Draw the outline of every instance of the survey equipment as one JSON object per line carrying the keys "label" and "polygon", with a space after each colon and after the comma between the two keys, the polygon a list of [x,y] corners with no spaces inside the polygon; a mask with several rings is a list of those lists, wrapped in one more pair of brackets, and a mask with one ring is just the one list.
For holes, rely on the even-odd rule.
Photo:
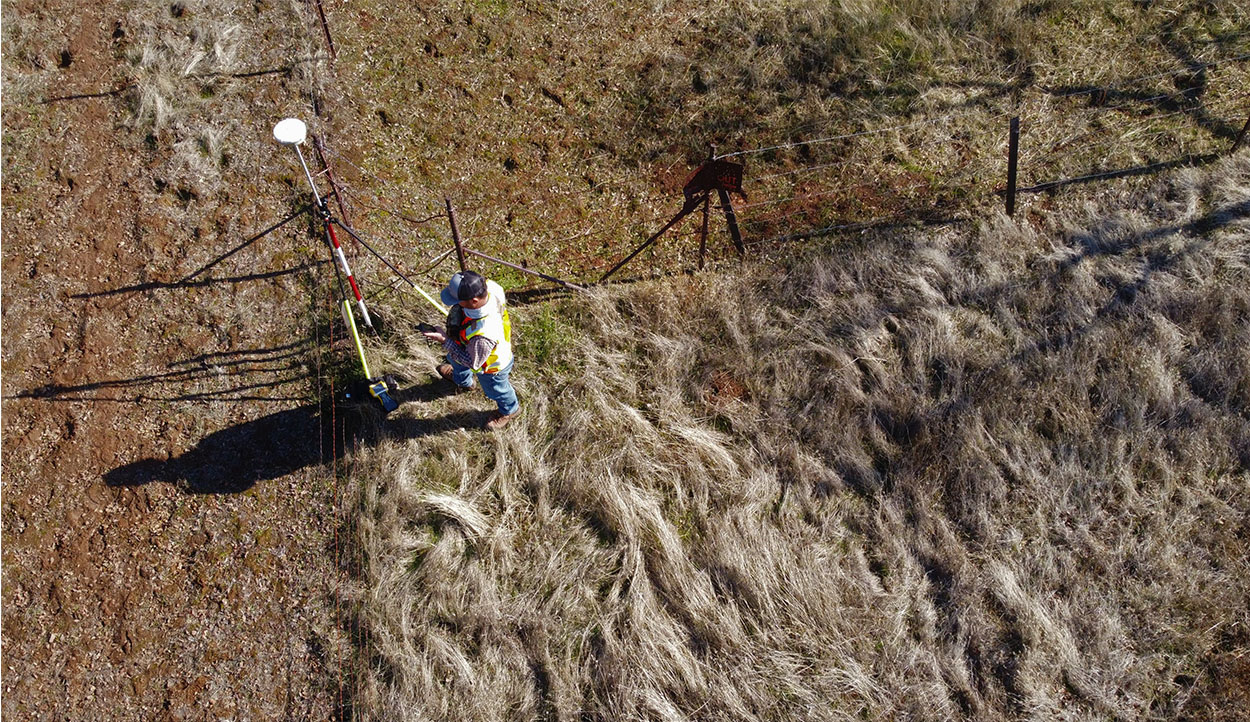
{"label": "survey equipment", "polygon": [[343,297],[342,308],[344,321],[351,334],[367,384],[370,395],[380,403],[386,414],[399,407],[394,398],[395,384],[390,378],[375,378],[370,372],[359,333],[343,281],[345,276],[349,284],[364,325],[372,330],[373,323],[358,286],[336,234],[326,198],[320,195],[300,149],[307,136],[307,128],[304,122],[296,118],[286,118],[276,124],[273,130],[275,140],[294,149],[307,179],[316,207],[320,212],[327,241],[332,253],[341,293]]}

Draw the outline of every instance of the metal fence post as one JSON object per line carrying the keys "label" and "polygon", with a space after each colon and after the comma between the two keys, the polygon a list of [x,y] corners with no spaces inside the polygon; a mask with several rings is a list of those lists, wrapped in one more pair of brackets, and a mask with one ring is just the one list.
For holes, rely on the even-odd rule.
{"label": "metal fence post", "polygon": [[1016,198],[1019,139],[1019,116],[1013,116],[1010,120],[1006,201],[1006,213],[1010,216],[1014,215]]}
{"label": "metal fence post", "polygon": [[462,272],[467,270],[465,254],[458,228],[457,219],[452,203],[449,198],[445,197],[445,204],[450,223],[451,230],[457,254],[460,269]]}

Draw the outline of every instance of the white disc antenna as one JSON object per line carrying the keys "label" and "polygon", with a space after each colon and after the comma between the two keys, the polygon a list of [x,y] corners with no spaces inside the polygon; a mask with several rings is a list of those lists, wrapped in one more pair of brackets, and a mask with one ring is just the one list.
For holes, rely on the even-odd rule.
{"label": "white disc antenna", "polygon": [[297,118],[287,118],[278,122],[273,129],[273,137],[280,143],[291,147],[296,151],[301,166],[304,171],[313,195],[315,205],[322,207],[320,196],[299,146],[307,137],[307,128],[305,123]]}
{"label": "white disc antenna", "polygon": [[290,145],[297,145],[301,143],[306,139],[307,131],[306,123],[296,118],[286,118],[277,123],[274,127],[273,132],[274,138],[280,143]]}

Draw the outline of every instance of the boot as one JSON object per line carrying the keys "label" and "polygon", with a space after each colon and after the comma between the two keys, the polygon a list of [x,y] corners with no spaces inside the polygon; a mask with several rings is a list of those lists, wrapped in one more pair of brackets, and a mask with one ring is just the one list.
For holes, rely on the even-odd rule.
{"label": "boot", "polygon": [[505,415],[497,411],[492,414],[490,419],[485,423],[484,428],[489,431],[497,431],[501,429],[509,423],[515,418],[520,415],[520,410],[509,415]]}

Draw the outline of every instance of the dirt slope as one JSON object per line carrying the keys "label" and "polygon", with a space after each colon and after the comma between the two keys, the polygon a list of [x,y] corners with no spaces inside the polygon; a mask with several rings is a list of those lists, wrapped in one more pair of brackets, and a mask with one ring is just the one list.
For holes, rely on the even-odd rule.
{"label": "dirt slope", "polygon": [[267,137],[273,119],[304,110],[308,88],[299,68],[312,62],[301,9],[282,3],[161,3],[24,1],[4,5],[3,428],[3,712],[5,719],[88,719],[327,718],[336,696],[325,631],[333,626],[332,478],[317,464],[323,453],[307,360],[314,345],[308,291],[316,282],[301,218],[250,244],[244,242],[297,208],[290,158]]}

